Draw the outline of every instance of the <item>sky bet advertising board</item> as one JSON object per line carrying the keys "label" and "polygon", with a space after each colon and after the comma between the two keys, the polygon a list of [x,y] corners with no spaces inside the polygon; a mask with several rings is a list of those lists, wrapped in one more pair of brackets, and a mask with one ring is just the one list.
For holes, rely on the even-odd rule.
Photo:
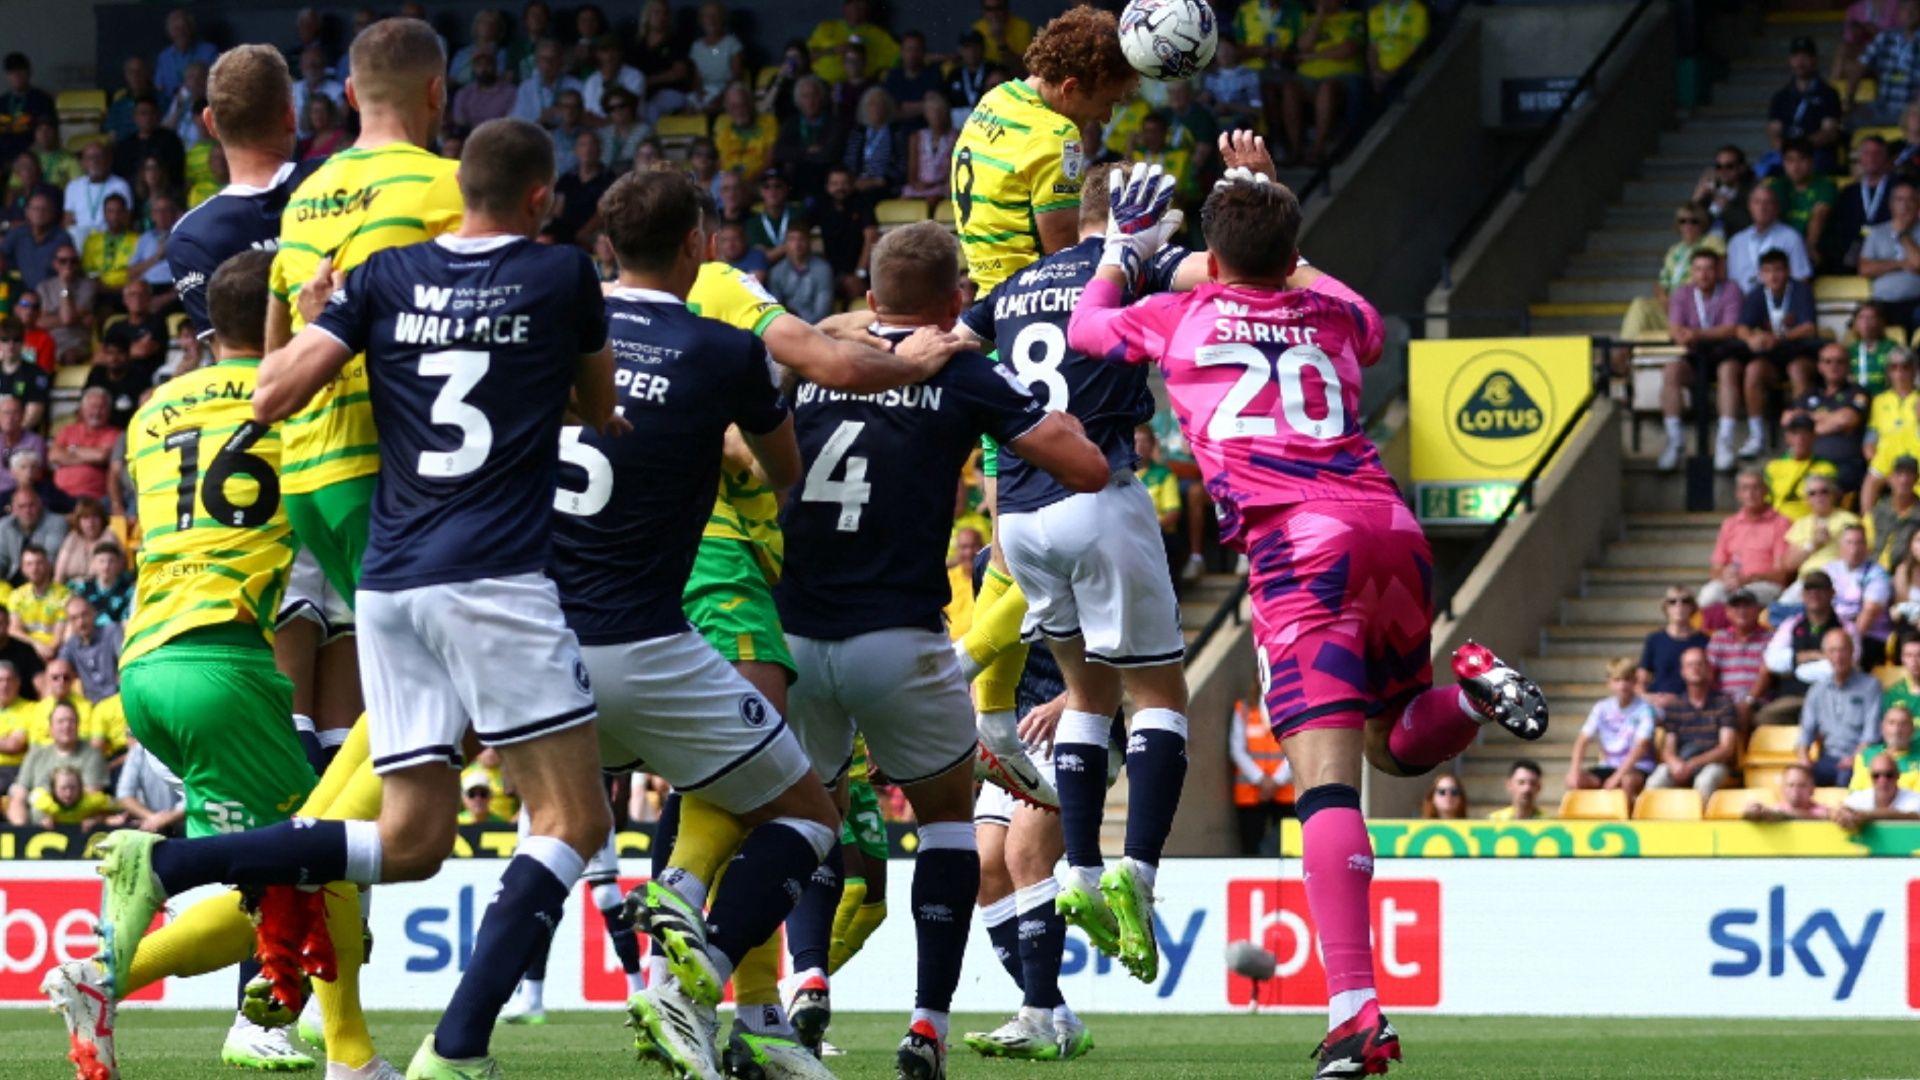
{"label": "sky bet advertising board", "polygon": [[[1379,993],[1389,1010],[1460,1014],[1642,1015],[1760,1017],[1902,1017],[1920,1012],[1920,865],[1896,859],[1382,859],[1371,895]],[[1070,933],[1062,988],[1081,1011],[1224,1012],[1249,1008],[1318,1010],[1325,1007],[1318,945],[1295,860],[1168,860],[1158,881],[1162,974],[1143,986]],[[362,991],[368,1008],[394,1010],[447,999],[468,959],[503,862],[455,859],[429,882],[379,887],[371,905],[376,951]],[[100,885],[87,862],[0,863],[0,1004],[41,1008],[36,984],[49,965],[89,954]],[[624,984],[583,886],[571,902],[552,949],[546,993],[548,1008],[613,1008],[622,1001]],[[914,981],[912,920],[896,911],[834,985],[836,1010],[898,1012],[898,988]],[[1019,1000],[976,921],[956,1009],[1003,1012]],[[134,1008],[230,1008],[234,976],[222,973],[165,982],[138,995]],[[1226,970],[1225,946],[1253,939],[1276,956],[1278,974],[1257,987]],[[642,880],[646,866],[635,859],[626,866],[625,887]],[[213,891],[205,889],[172,902],[175,912]]]}

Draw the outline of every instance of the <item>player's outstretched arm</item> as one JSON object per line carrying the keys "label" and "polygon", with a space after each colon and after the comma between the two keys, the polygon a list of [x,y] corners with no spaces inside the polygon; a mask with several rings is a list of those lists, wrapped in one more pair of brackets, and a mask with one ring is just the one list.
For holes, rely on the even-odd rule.
{"label": "player's outstretched arm", "polygon": [[1070,490],[1084,493],[1100,491],[1112,477],[1112,467],[1098,447],[1087,439],[1078,420],[1067,412],[1052,412],[1042,421],[1010,444],[1011,449],[1025,461],[1045,471]]}
{"label": "player's outstretched arm", "polygon": [[884,350],[885,341],[865,332],[872,316],[862,314],[848,322],[849,313],[826,321],[835,328],[832,336],[790,314],[780,316],[762,333],[762,340],[775,360],[798,375],[824,388],[856,393],[874,393],[922,381],[937,373],[964,345],[955,335],[932,328],[922,328],[891,352]]}
{"label": "player's outstretched arm", "polygon": [[307,326],[282,347],[269,352],[260,364],[252,404],[254,420],[266,424],[275,423],[292,415],[307,404],[316,393],[335,377],[353,356],[353,350],[332,334],[316,326]]}

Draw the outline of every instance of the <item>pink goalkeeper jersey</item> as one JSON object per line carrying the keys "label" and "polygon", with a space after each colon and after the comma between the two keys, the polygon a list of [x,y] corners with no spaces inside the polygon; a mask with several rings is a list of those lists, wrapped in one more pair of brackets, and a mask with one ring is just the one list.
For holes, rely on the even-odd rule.
{"label": "pink goalkeeper jersey", "polygon": [[1402,496],[1360,425],[1361,370],[1379,359],[1384,331],[1377,312],[1347,286],[1325,274],[1305,289],[1279,291],[1205,284],[1187,293],[1162,293],[1123,309],[1120,289],[1102,280],[1089,284],[1071,318],[1067,340],[1072,348],[1116,362],[1156,361],[1162,366],[1175,415],[1201,468],[1219,514],[1222,540],[1246,546],[1240,534],[1245,511],[1324,501],[1371,504],[1403,504]]}

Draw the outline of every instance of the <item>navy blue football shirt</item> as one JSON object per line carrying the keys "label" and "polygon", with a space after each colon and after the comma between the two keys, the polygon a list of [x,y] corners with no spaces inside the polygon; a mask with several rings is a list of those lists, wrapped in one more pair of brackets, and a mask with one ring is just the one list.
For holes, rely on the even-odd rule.
{"label": "navy blue football shirt", "polygon": [[[1065,328],[1083,290],[1098,269],[1104,243],[1098,236],[1047,256],[1016,273],[963,315],[961,322],[981,340],[994,343],[1000,359],[1052,411],[1067,411],[1082,422],[1087,438],[1102,450],[1113,469],[1131,471],[1137,466],[1132,429],[1152,418],[1155,405],[1148,385],[1149,365],[1111,364],[1068,347]],[[1045,472],[1025,462],[1002,444],[998,452],[997,506],[1000,513],[1031,512],[1074,495]],[[1148,292],[1166,290],[1186,250],[1170,247],[1159,253],[1148,268]]]}
{"label": "navy blue football shirt", "polygon": [[689,630],[681,600],[718,490],[725,430],[731,422],[756,435],[775,431],[787,416],[786,404],[775,387],[764,346],[754,335],[689,311],[684,301],[665,292],[622,288],[607,297],[608,331],[615,359],[616,402],[634,430],[612,439],[574,426],[563,429],[552,572],[568,622],[584,645],[603,645],[645,640]]}
{"label": "navy blue football shirt", "polygon": [[548,565],[562,417],[581,356],[598,352],[606,343],[603,301],[594,267],[585,253],[575,247],[542,245],[518,236],[448,237],[378,252],[354,270],[314,325],[365,355],[382,460],[360,580],[363,587],[383,591],[541,571]]}
{"label": "navy blue football shirt", "polygon": [[174,280],[176,293],[200,339],[207,339],[213,334],[207,308],[206,286],[221,262],[245,250],[276,250],[283,211],[295,188],[324,163],[325,158],[283,164],[267,187],[255,188],[232,183],[191,210],[177,222],[166,242],[166,261]]}
{"label": "navy blue football shirt", "polygon": [[[774,595],[786,630],[808,638],[839,640],[876,630],[907,627],[941,630],[943,608],[952,598],[945,567],[959,474],[981,433],[1007,444],[1028,433],[1047,416],[1037,399],[1011,375],[978,352],[960,352],[926,381],[876,394],[849,394],[802,382],[794,395],[795,424],[806,472],[780,516],[786,539],[785,571]],[[882,335],[899,341],[911,332],[888,329]]]}

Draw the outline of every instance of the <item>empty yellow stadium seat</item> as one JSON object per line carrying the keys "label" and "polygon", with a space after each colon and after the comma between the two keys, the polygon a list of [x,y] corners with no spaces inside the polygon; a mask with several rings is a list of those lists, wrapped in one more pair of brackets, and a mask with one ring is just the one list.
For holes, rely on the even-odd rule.
{"label": "empty yellow stadium seat", "polygon": [[1700,797],[1692,788],[1678,788],[1649,789],[1642,792],[1634,803],[1632,817],[1636,820],[1696,821],[1703,817],[1703,807]]}
{"label": "empty yellow stadium seat", "polygon": [[674,138],[691,139],[708,136],[709,130],[708,119],[702,115],[675,115],[662,116],[655,126],[656,135],[664,139]]}
{"label": "empty yellow stadium seat", "polygon": [[1629,819],[1626,794],[1619,790],[1582,790],[1577,789],[1565,792],[1557,816],[1564,819],[1583,820],[1603,820],[1624,821]]}
{"label": "empty yellow stadium seat", "polygon": [[95,89],[72,89],[59,91],[56,98],[56,110],[62,113],[73,112],[90,112],[104,113],[108,106],[108,99],[105,90]]}
{"label": "empty yellow stadium seat", "polygon": [[929,209],[925,200],[895,198],[880,201],[875,205],[874,212],[878,224],[884,227],[889,226],[914,223],[928,219]]}
{"label": "empty yellow stadium seat", "polygon": [[953,225],[955,221],[955,215],[951,200],[943,199],[936,204],[933,210],[933,220],[948,225]]}
{"label": "empty yellow stadium seat", "polygon": [[54,388],[74,390],[83,388],[91,372],[92,368],[90,364],[66,364],[56,368],[53,380]]}
{"label": "empty yellow stadium seat", "polygon": [[1771,793],[1779,790],[1781,780],[1785,772],[1785,766],[1760,766],[1752,768],[1744,769],[1745,786],[1753,788],[1758,788]]}
{"label": "empty yellow stadium seat", "polygon": [[1854,131],[1851,138],[1851,146],[1856,149],[1866,138],[1877,136],[1890,143],[1903,138],[1902,129],[1896,126],[1886,126],[1882,127],[1863,127]]}
{"label": "empty yellow stadium seat", "polygon": [[1815,300],[1817,304],[1865,302],[1871,298],[1870,283],[1866,278],[1858,276],[1823,276],[1815,279],[1814,284]]}
{"label": "empty yellow stadium seat", "polygon": [[1756,803],[1770,807],[1779,800],[1774,790],[1751,787],[1738,788],[1723,788],[1715,792],[1707,802],[1705,815],[1708,820],[1737,820],[1741,818],[1747,806]]}
{"label": "empty yellow stadium seat", "polygon": [[1859,83],[1854,96],[1855,104],[1874,102],[1877,98],[1877,80],[1870,78],[1865,78]]}
{"label": "empty yellow stadium seat", "polygon": [[179,337],[181,326],[187,322],[189,317],[185,312],[174,312],[167,317],[167,325],[169,337]]}
{"label": "empty yellow stadium seat", "polygon": [[1755,728],[1750,737],[1742,761],[1743,767],[1751,768],[1757,766],[1763,767],[1786,766],[1796,762],[1795,746],[1798,738],[1798,727],[1783,725],[1763,725]]}
{"label": "empty yellow stadium seat", "polygon": [[1821,787],[1815,789],[1813,802],[1830,810],[1838,809],[1849,794],[1849,789],[1842,787]]}

